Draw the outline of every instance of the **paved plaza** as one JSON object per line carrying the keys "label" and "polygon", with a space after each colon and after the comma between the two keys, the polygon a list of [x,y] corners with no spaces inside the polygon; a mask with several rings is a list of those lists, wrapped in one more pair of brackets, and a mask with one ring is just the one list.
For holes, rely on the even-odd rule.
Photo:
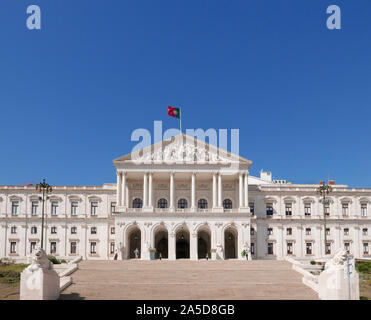
{"label": "paved plaza", "polygon": [[73,274],[73,284],[62,292],[60,299],[120,299],[149,300],[156,299],[165,300],[188,299],[240,299],[244,300],[255,299],[318,299],[317,294],[301,282],[302,275],[291,269],[291,264],[285,261],[261,261],[257,260],[249,261],[234,260],[220,261],[210,261],[203,260],[199,261],[181,260],[172,261],[162,260],[150,261],[126,260],[124,261],[84,261],[79,264],[79,270]]}

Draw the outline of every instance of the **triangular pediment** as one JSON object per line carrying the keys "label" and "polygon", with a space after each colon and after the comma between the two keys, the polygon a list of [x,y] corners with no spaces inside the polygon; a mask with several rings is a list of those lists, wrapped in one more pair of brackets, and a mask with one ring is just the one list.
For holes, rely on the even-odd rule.
{"label": "triangular pediment", "polygon": [[162,141],[147,147],[142,148],[124,156],[118,158],[114,160],[115,165],[124,162],[129,163],[129,162],[162,164],[160,163],[173,164],[218,164],[239,163],[249,168],[252,162],[246,159],[210,144],[204,142],[188,135],[182,134],[167,140]]}

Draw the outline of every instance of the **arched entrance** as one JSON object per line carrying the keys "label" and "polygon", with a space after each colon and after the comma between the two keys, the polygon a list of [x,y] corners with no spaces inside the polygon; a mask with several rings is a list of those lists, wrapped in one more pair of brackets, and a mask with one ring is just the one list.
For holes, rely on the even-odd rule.
{"label": "arched entrance", "polygon": [[158,259],[161,252],[162,259],[163,258],[168,259],[168,233],[167,229],[163,226],[159,226],[155,231],[155,234],[154,245],[156,249],[156,253],[155,255],[156,259]]}
{"label": "arched entrance", "polygon": [[135,254],[134,252],[137,248],[139,251],[139,259],[141,256],[141,230],[137,227],[133,227],[129,230],[128,231],[128,246],[127,246],[129,251],[127,254],[128,259],[132,259],[135,258]]}
{"label": "arched entrance", "polygon": [[176,259],[189,259],[190,255],[190,250],[189,241],[190,237],[188,229],[186,226],[182,226],[177,229],[176,236]]}
{"label": "arched entrance", "polygon": [[211,248],[211,232],[209,228],[210,227],[202,227],[202,228],[198,230],[197,236],[198,242],[198,259],[206,259],[206,254],[210,259],[211,257],[211,252],[210,254]]}
{"label": "arched entrance", "polygon": [[235,259],[238,257],[237,248],[237,242],[238,234],[236,229],[230,227],[225,230],[224,235],[224,243],[225,259]]}

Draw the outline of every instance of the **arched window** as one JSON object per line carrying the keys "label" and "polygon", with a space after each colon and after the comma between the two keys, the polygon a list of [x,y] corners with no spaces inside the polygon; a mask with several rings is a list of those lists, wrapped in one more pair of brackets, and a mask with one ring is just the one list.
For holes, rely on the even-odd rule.
{"label": "arched window", "polygon": [[133,201],[133,208],[142,208],[143,202],[142,204],[142,199],[138,198],[135,198]]}
{"label": "arched window", "polygon": [[179,209],[183,209],[187,208],[187,200],[182,198],[183,199],[179,199],[178,203],[178,207]]}
{"label": "arched window", "polygon": [[199,200],[198,201],[198,208],[201,209],[207,209],[208,205],[207,207],[207,200],[205,199],[201,199]]}
{"label": "arched window", "polygon": [[232,209],[232,201],[229,199],[224,199],[223,204],[223,208],[226,209]]}
{"label": "arched window", "polygon": [[163,198],[162,198],[158,200],[158,208],[167,208],[167,200]]}

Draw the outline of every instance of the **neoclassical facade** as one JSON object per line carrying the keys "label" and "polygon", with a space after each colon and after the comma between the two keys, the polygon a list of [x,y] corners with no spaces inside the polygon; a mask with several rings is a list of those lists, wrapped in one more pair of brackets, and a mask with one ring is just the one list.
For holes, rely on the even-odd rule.
{"label": "neoclassical facade", "polygon": [[[181,135],[114,160],[117,179],[116,183],[99,186],[55,186],[45,204],[45,231],[44,240],[46,251],[60,258],[71,258],[79,254],[85,259],[112,259],[117,251],[119,259],[132,259],[137,248],[141,259],[162,258],[171,260],[180,259],[242,259],[240,252],[244,249],[249,250],[249,259],[283,259],[287,256],[311,259],[332,253],[343,247],[357,257],[370,257],[371,237],[371,220],[370,215],[371,189],[357,188],[334,184],[325,204],[326,218],[326,229],[324,225],[322,198],[316,192],[319,185],[292,184],[282,180],[272,180],[272,173],[262,171],[259,177],[249,176],[250,161],[185,135]],[[23,262],[34,248],[40,245],[42,204],[35,186],[0,186],[0,258],[6,257]],[[324,239],[326,233],[326,248]]]}

